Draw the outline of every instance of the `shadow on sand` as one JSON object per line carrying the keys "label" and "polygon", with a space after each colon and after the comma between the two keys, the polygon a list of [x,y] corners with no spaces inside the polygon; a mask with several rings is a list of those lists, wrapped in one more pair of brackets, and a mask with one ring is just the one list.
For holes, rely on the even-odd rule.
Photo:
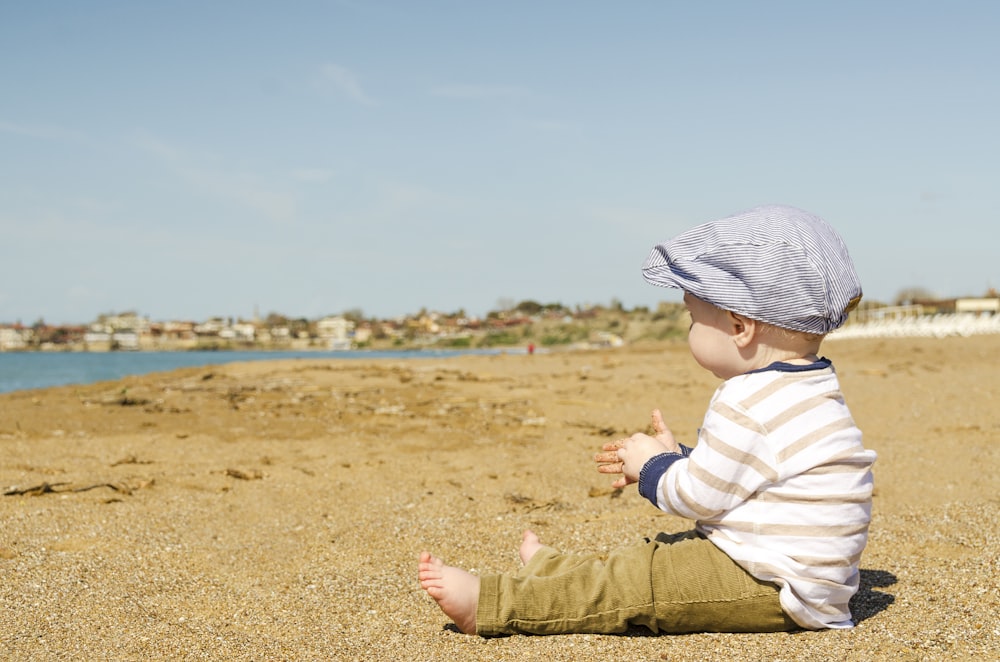
{"label": "shadow on sand", "polygon": [[885,610],[895,601],[895,595],[874,589],[889,587],[897,583],[897,577],[889,572],[882,570],[871,570],[861,569],[859,590],[852,599],[850,603],[850,609],[856,624],[860,623]]}

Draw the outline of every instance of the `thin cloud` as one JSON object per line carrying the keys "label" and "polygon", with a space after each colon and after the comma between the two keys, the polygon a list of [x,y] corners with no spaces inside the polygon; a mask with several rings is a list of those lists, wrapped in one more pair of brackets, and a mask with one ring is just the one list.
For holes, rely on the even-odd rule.
{"label": "thin cloud", "polygon": [[354,73],[345,67],[337,64],[330,63],[323,66],[322,71],[323,79],[333,84],[339,91],[350,99],[358,103],[371,106],[376,104],[375,100],[367,94],[362,87],[358,78]]}
{"label": "thin cloud", "polygon": [[245,173],[233,173],[214,170],[188,169],[182,174],[193,184],[216,197],[226,200],[253,211],[273,221],[280,223],[292,223],[296,216],[296,203],[294,197],[285,192],[269,189],[259,175]]}
{"label": "thin cloud", "polygon": [[293,222],[297,213],[295,199],[288,193],[271,188],[262,176],[251,173],[242,173],[230,168],[225,168],[213,163],[207,166],[205,162],[218,160],[205,157],[198,157],[188,151],[170,144],[144,131],[133,137],[133,145],[151,155],[179,178],[195,188],[219,199],[227,200],[257,213],[273,221],[284,223]]}
{"label": "thin cloud", "polygon": [[430,95],[449,98],[475,100],[479,99],[518,98],[527,96],[530,92],[526,88],[515,86],[489,85],[449,85],[433,87],[430,91]]}
{"label": "thin cloud", "polygon": [[133,136],[131,140],[134,146],[154,156],[161,161],[173,165],[178,164],[182,158],[182,151],[145,131],[139,131]]}
{"label": "thin cloud", "polygon": [[310,183],[324,183],[333,179],[337,175],[334,170],[319,168],[300,168],[292,171],[291,175],[293,179],[303,182]]}
{"label": "thin cloud", "polygon": [[622,207],[602,207],[598,208],[585,208],[581,210],[581,217],[590,219],[600,225],[617,228],[644,241],[660,241],[681,231],[686,228],[691,221],[677,218],[670,214],[654,210]]}
{"label": "thin cloud", "polygon": [[558,132],[575,130],[579,128],[576,124],[557,120],[530,120],[524,123],[528,128],[540,131]]}
{"label": "thin cloud", "polygon": [[449,196],[423,186],[403,183],[393,183],[383,186],[380,196],[385,204],[385,208],[392,212],[407,210],[436,208],[448,205],[453,203],[453,199]]}
{"label": "thin cloud", "polygon": [[0,132],[52,141],[68,141],[86,143],[92,142],[88,136],[80,132],[53,125],[41,125],[23,124],[0,120]]}

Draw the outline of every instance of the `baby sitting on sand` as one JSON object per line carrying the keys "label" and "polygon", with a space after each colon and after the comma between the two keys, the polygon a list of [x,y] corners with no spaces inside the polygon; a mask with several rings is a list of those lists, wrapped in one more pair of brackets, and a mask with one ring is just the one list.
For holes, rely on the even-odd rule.
{"label": "baby sitting on sand", "polygon": [[873,451],[866,450],[841,393],[832,362],[818,355],[824,335],[842,325],[861,296],[861,287],[843,240],[822,218],[788,206],[764,206],[696,227],[654,248],[642,269],[646,280],[655,285],[681,289],[692,321],[687,342],[696,361],[723,381],[711,399],[694,449],[677,444],[658,411],[653,412],[654,437],[641,433],[607,445],[595,457],[602,473],[621,474],[614,487],[637,483],[639,493],[660,509],[695,521],[695,529],[616,549],[605,556],[564,554],[542,544],[533,532],[526,530],[519,550],[523,568],[512,574],[475,576],[423,551],[417,568],[420,584],[462,632],[484,634],[618,633],[638,624],[656,632],[759,632],[852,627],[848,602],[859,587],[859,561],[866,544],[871,511]]}

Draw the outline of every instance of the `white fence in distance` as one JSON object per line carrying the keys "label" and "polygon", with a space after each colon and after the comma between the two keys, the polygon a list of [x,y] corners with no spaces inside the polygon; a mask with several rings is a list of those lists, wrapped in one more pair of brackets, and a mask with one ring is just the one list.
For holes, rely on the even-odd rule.
{"label": "white fence in distance", "polygon": [[952,313],[895,318],[876,319],[863,322],[849,324],[834,331],[827,336],[827,340],[847,338],[918,337],[934,337],[967,336],[1000,333],[1000,315],[987,313]]}

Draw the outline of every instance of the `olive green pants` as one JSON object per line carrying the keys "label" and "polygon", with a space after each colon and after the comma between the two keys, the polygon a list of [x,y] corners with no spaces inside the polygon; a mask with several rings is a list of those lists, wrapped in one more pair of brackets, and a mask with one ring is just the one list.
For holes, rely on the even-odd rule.
{"label": "olive green pants", "polygon": [[756,580],[708,540],[692,531],[679,534],[660,534],[652,541],[616,549],[606,556],[561,554],[548,547],[541,548],[523,568],[513,575],[490,575],[481,577],[476,629],[480,635],[513,634],[621,633],[631,626],[644,626],[656,633],[723,632],[770,632],[800,629],[780,608],[777,585]]}

